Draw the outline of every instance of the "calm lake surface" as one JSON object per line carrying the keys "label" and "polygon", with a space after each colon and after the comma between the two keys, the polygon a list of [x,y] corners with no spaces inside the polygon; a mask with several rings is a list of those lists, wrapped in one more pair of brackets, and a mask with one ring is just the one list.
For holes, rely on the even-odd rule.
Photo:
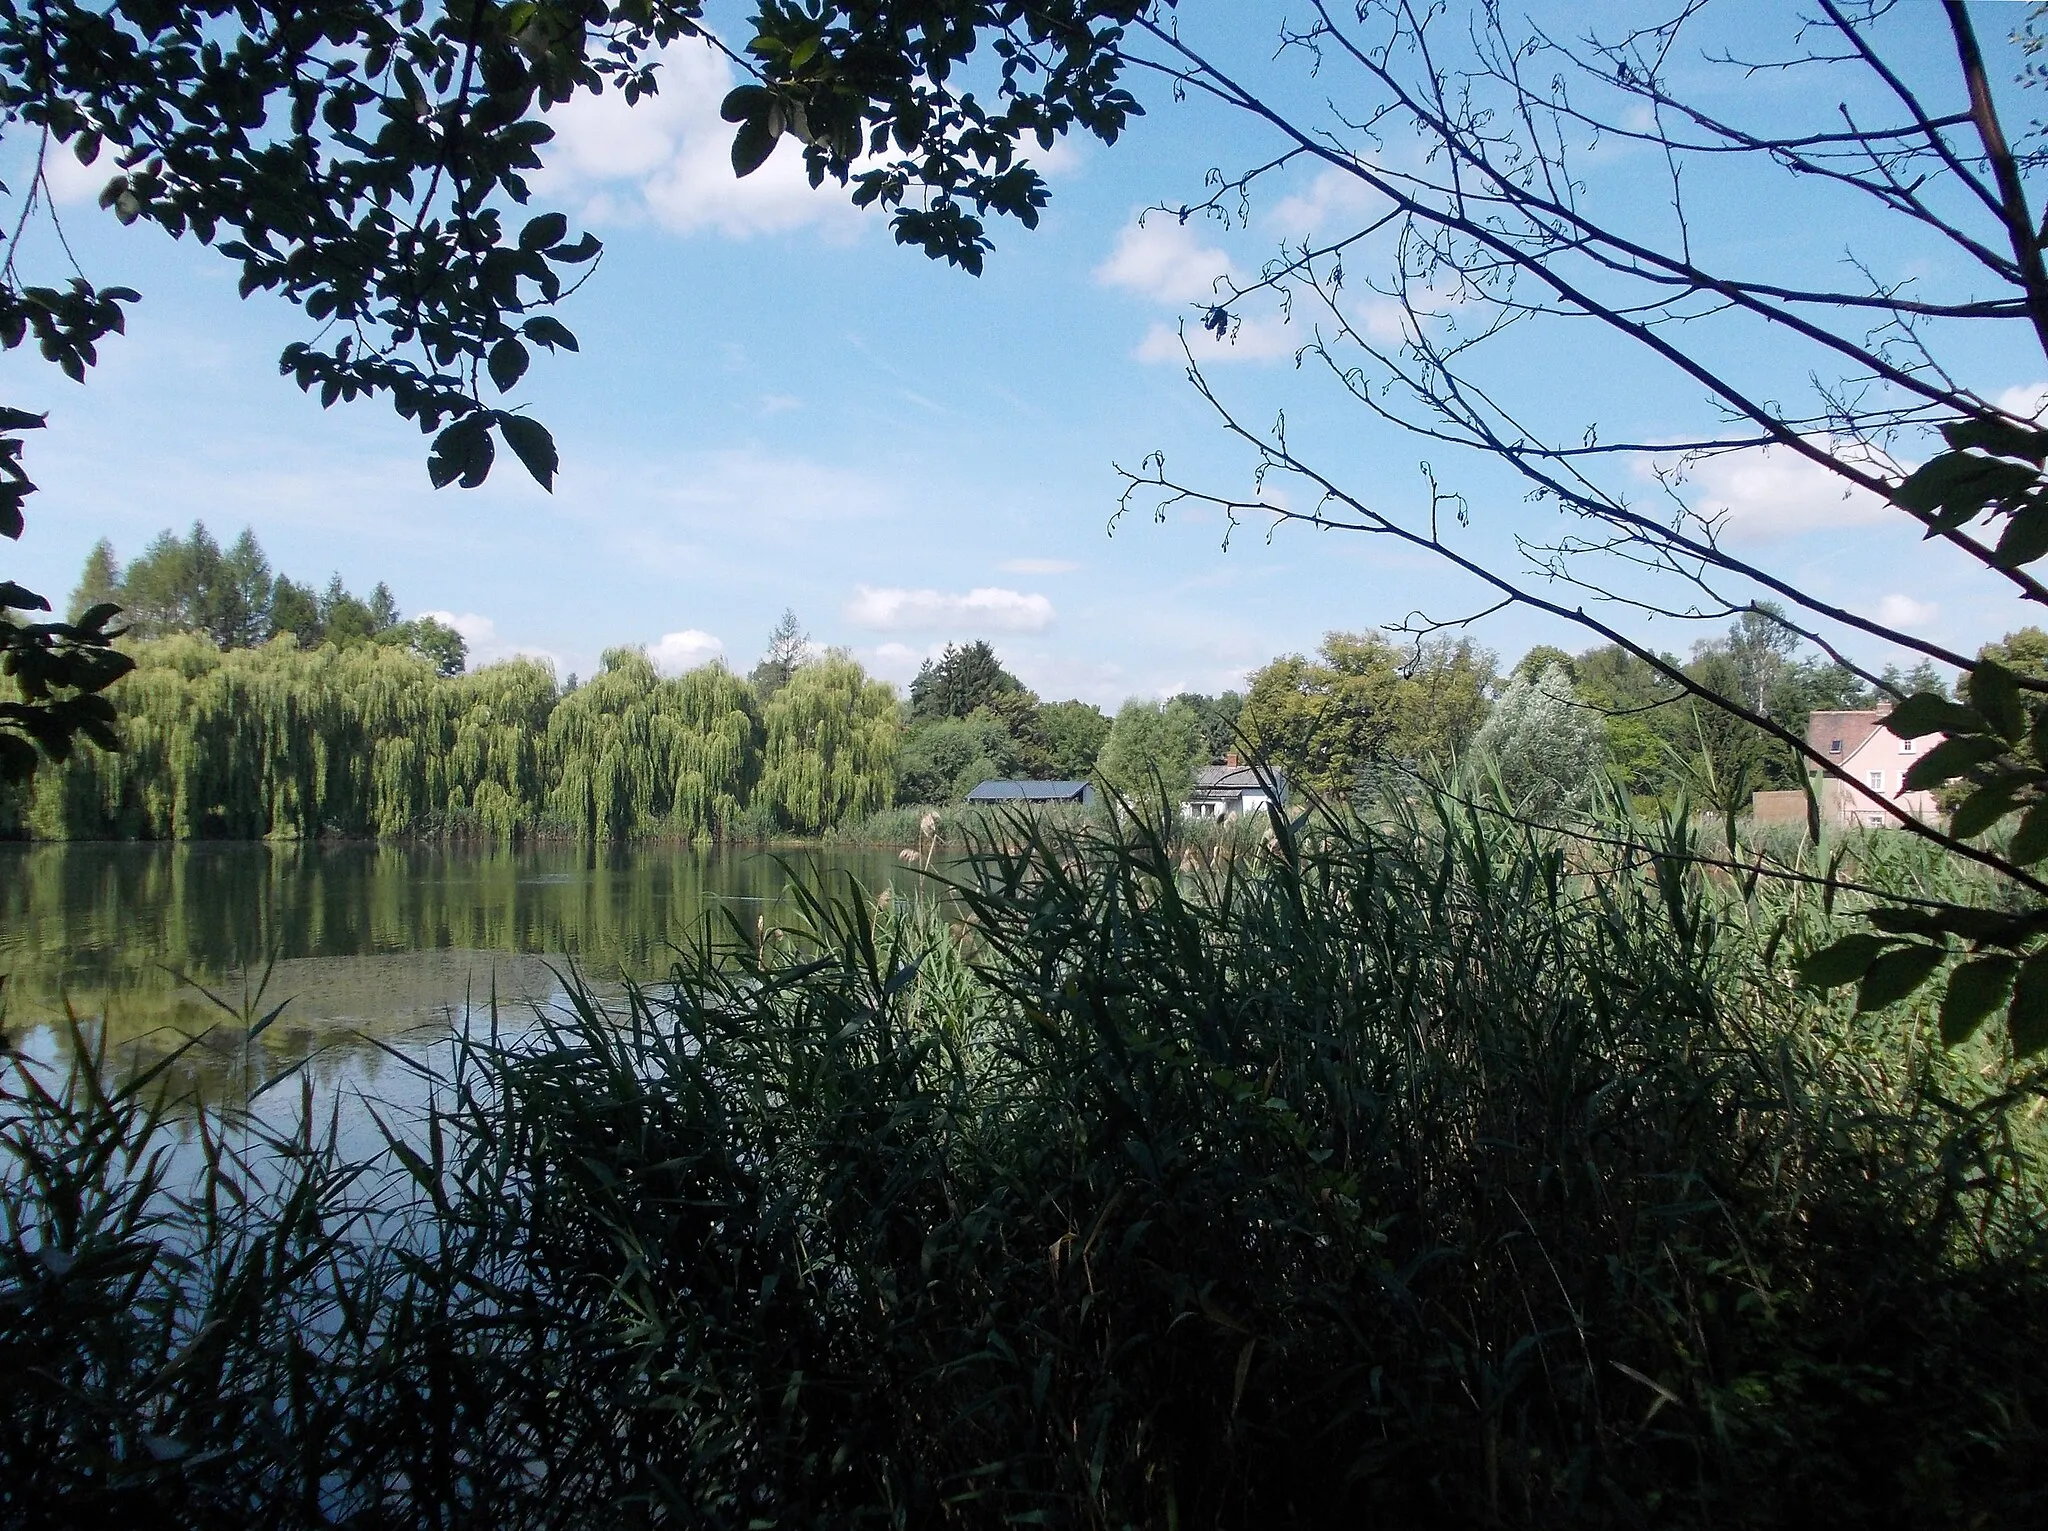
{"label": "calm lake surface", "polygon": [[[374,1097],[406,1073],[386,1049],[424,1056],[458,1029],[488,1022],[494,986],[501,1018],[513,1025],[561,996],[559,972],[571,964],[597,985],[660,977],[710,918],[773,923],[791,911],[787,890],[794,868],[854,875],[872,892],[918,880],[893,854],[709,848],[538,848],[200,843],[175,845],[74,844],[0,847],[0,957],[7,1035],[32,1055],[52,1056],[62,1045],[65,1006],[105,1033],[111,1054],[146,1061],[198,1036],[176,1067],[208,1099],[241,1098],[288,1074]],[[262,982],[266,962],[272,966],[258,1013],[288,1000],[278,1019],[255,1041],[195,983],[240,1008]]]}

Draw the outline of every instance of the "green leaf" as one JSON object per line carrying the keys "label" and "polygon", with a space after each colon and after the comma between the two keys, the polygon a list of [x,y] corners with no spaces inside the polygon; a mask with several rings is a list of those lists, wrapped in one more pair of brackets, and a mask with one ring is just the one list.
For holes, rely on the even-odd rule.
{"label": "green leaf", "polygon": [[1887,937],[1860,932],[1841,938],[1801,959],[1797,965],[1798,980],[1807,987],[1823,989],[1835,988],[1859,980],[1880,955],[1895,942]]}
{"label": "green leaf", "polygon": [[720,113],[723,120],[734,124],[756,120],[765,120],[767,110],[773,99],[771,91],[760,85],[744,85],[731,90],[723,100]]}
{"label": "green leaf", "polygon": [[1885,728],[1899,738],[1919,738],[1933,733],[1968,734],[1984,732],[1987,727],[1982,717],[1973,710],[1938,694],[1921,692],[1902,700],[1884,719]]}
{"label": "green leaf", "polygon": [[577,339],[571,331],[559,321],[551,317],[543,315],[528,320],[522,326],[522,333],[529,339],[550,348],[575,352],[579,350]]}
{"label": "green leaf", "polygon": [[1958,966],[1951,976],[1940,1012],[1940,1037],[1945,1046],[1955,1046],[1968,1039],[1990,1013],[2004,1002],[2018,964],[2017,959],[2002,954],[1973,959]]}
{"label": "green leaf", "polygon": [[37,767],[37,755],[33,746],[12,733],[0,732],[0,780],[23,781],[32,777]]}
{"label": "green leaf", "polygon": [[550,249],[559,244],[566,238],[568,227],[567,217],[556,211],[535,217],[526,224],[519,237],[520,248],[527,251],[538,251]]}
{"label": "green leaf", "polygon": [[2004,743],[1995,737],[1979,735],[1948,738],[1918,759],[1905,775],[1905,787],[1911,791],[1940,785],[1983,763],[1998,758],[2007,752]]}
{"label": "green leaf", "polygon": [[1999,568],[2015,569],[2037,560],[2048,553],[2048,506],[2035,502],[2022,507],[2013,513],[1995,547],[1994,561]]}
{"label": "green leaf", "polygon": [[1862,979],[1858,993],[1857,1012],[1861,1013],[1881,1009],[1906,998],[1922,986],[1948,954],[1945,947],[1931,945],[1913,944],[1884,953],[1872,963]]}
{"label": "green leaf", "polygon": [[1994,912],[1963,908],[1930,908],[1914,906],[1875,907],[1863,912],[1863,916],[1875,928],[1888,934],[1901,936],[1914,935],[1933,937],[1956,935],[1968,940],[1979,940],[1996,923],[2011,918]]}
{"label": "green leaf", "polygon": [[[1989,909],[1956,906],[1922,912],[1929,916],[1921,933],[1953,936],[1973,944],[2017,945],[2048,926],[2048,913],[2016,914]],[[1865,916],[1878,923],[1878,911],[1868,911]]]}
{"label": "green leaf", "polygon": [[2028,1057],[2048,1046],[2048,952],[2037,952],[2026,959],[2018,974],[2008,1015],[2008,1025],[2014,1056],[2018,1059]]}
{"label": "green leaf", "polygon": [[1966,452],[1948,452],[1933,458],[1891,492],[1894,503],[1930,522],[1934,530],[1949,530],[1967,523],[1990,506],[2015,502],[2040,484],[2040,476],[2032,467]]}
{"label": "green leaf", "polygon": [[2048,803],[2037,802],[2025,812],[2011,841],[2008,853],[2013,861],[2022,866],[2032,865],[2048,855]]}
{"label": "green leaf", "polygon": [[2023,458],[2038,464],[2048,461],[2048,432],[2000,417],[1987,415],[1953,422],[1941,428],[1942,434],[1952,448],[1959,450],[1975,447],[2000,456]]}
{"label": "green leaf", "polygon": [[735,136],[731,152],[732,163],[737,176],[744,177],[758,169],[772,155],[780,136],[771,130],[766,116],[750,119],[742,125]]}
{"label": "green leaf", "polygon": [[495,455],[495,447],[490,437],[487,417],[473,413],[447,427],[436,437],[428,464],[431,481],[436,489],[458,480],[463,488],[479,487],[486,480]]}
{"label": "green leaf", "polygon": [[1999,911],[1956,906],[1935,908],[1911,906],[1889,906],[1863,911],[1863,918],[1880,931],[1897,936],[1917,935],[1934,938],[1954,936],[1972,943],[2002,938],[2013,930],[2015,917]]}
{"label": "green leaf", "polygon": [[552,493],[553,480],[559,466],[558,453],[550,432],[537,421],[525,416],[507,414],[500,417],[499,425],[507,443],[533,478],[545,489]]}
{"label": "green leaf", "polygon": [[2018,796],[2026,784],[2022,779],[2010,778],[1992,782],[1974,792],[1957,807],[1949,827],[1949,832],[1958,839],[1970,839],[1982,833],[2016,810]]}
{"label": "green leaf", "polygon": [[527,371],[530,359],[527,349],[518,339],[507,336],[496,343],[488,355],[488,368],[493,381],[500,392],[509,392]]}
{"label": "green leaf", "polygon": [[2021,698],[2021,689],[2013,672],[1993,660],[1980,660],[1967,678],[1966,685],[1972,706],[1992,725],[1993,730],[2011,742],[2017,743],[2025,733],[2029,720]]}

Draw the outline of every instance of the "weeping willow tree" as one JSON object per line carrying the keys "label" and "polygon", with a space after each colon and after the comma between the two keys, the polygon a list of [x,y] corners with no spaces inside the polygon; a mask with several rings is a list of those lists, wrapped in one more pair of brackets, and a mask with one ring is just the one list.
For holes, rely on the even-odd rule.
{"label": "weeping willow tree", "polygon": [[287,636],[260,647],[222,651],[203,635],[185,634],[131,645],[137,668],[114,691],[124,750],[82,753],[39,776],[25,805],[11,805],[12,826],[44,839],[316,838],[322,836],[479,835],[501,840],[542,833],[589,839],[702,838],[731,834],[752,808],[752,821],[806,834],[872,812],[892,800],[896,761],[896,694],[843,655],[803,667],[763,714],[753,688],[719,664],[664,678],[639,649],[612,649],[590,682],[563,695],[549,666],[523,659],[447,678],[427,660],[394,646],[303,647]]}
{"label": "weeping willow tree", "polygon": [[719,665],[707,666],[676,679],[663,678],[640,649],[616,648],[605,652],[598,673],[555,706],[547,731],[547,751],[555,774],[548,800],[554,819],[585,838],[626,839],[662,834],[686,836],[721,833],[737,817],[759,772],[761,729],[751,689]]}
{"label": "weeping willow tree", "polygon": [[125,749],[115,754],[75,754],[65,767],[39,776],[28,817],[31,832],[49,838],[313,837],[325,832],[392,835],[424,826],[440,806],[429,789],[429,762],[445,751],[445,685],[428,662],[398,649],[368,646],[302,650],[288,637],[258,648],[222,651],[203,635],[187,634],[132,646],[137,666],[115,697]]}
{"label": "weeping willow tree", "polygon": [[499,840],[539,829],[539,817],[551,780],[546,737],[559,692],[552,669],[544,663],[522,659],[490,666],[442,682],[440,692],[449,711],[448,747],[440,758],[435,786],[447,806],[449,828],[469,827]]}
{"label": "weeping willow tree", "polygon": [[682,731],[672,759],[672,817],[694,834],[711,828],[723,832],[739,818],[759,779],[762,755],[762,728],[753,688],[718,663],[690,671],[674,683]]}
{"label": "weeping willow tree", "polygon": [[895,692],[885,684],[871,680],[851,657],[836,653],[801,667],[765,708],[766,749],[759,795],[783,829],[809,834],[872,814],[892,801],[900,735]]}

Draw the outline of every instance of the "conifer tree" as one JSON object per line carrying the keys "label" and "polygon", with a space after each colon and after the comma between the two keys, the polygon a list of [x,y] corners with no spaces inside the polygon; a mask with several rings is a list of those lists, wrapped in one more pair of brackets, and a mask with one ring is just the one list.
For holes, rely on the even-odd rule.
{"label": "conifer tree", "polygon": [[74,589],[67,606],[67,621],[76,622],[87,610],[103,604],[120,605],[122,598],[122,573],[112,543],[103,537],[94,546],[88,555],[78,583]]}
{"label": "conifer tree", "polygon": [[1025,690],[1021,682],[1004,668],[990,645],[986,641],[978,640],[963,646],[947,645],[937,663],[927,660],[910,685],[911,714],[918,719],[965,718],[979,708],[989,706],[1000,696]]}
{"label": "conifer tree", "polygon": [[772,633],[766,651],[749,676],[749,680],[764,703],[785,687],[808,653],[810,640],[793,608],[786,608]]}

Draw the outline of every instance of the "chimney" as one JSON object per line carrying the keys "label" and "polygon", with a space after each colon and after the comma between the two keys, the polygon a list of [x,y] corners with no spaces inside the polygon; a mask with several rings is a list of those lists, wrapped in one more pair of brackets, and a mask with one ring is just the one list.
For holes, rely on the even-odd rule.
{"label": "chimney", "polygon": [[1237,750],[1233,748],[1226,752],[1225,765],[1231,768],[1240,768],[1243,763]]}

